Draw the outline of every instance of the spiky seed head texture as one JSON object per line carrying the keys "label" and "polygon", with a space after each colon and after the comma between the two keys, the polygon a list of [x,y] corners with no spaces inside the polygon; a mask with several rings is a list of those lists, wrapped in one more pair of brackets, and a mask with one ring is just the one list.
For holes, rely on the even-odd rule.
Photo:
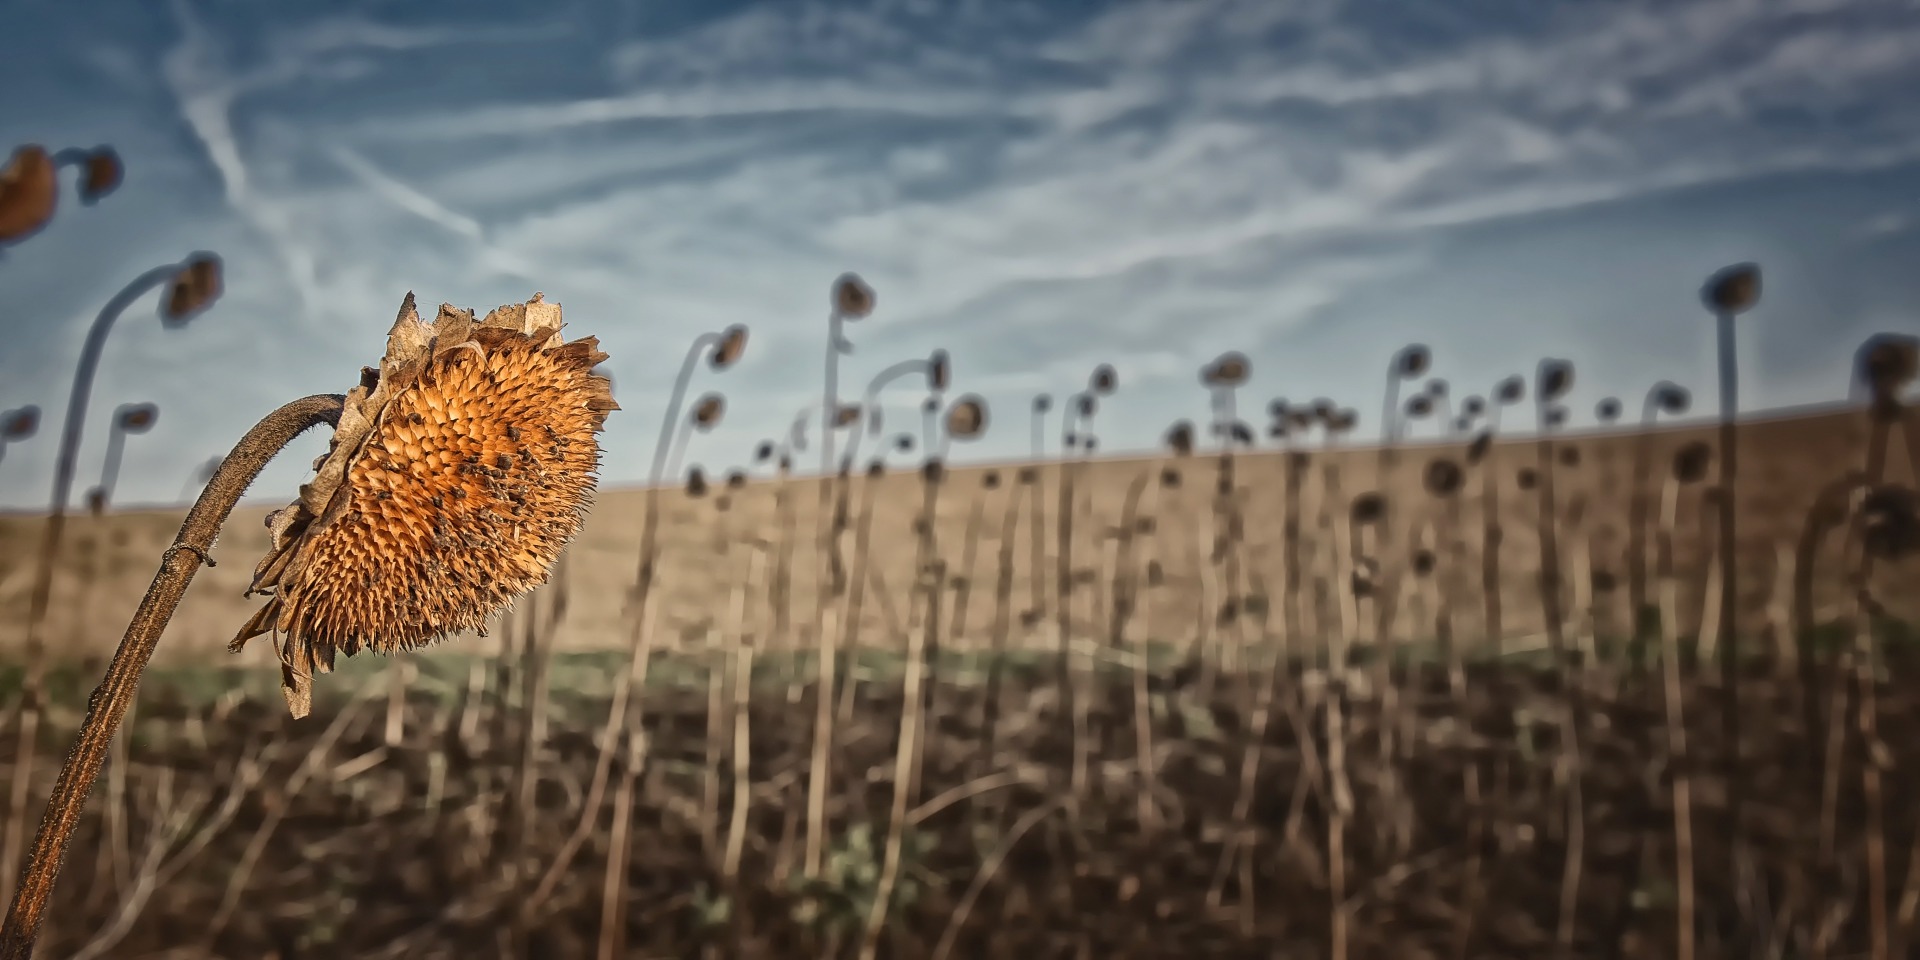
{"label": "spiky seed head texture", "polygon": [[0,169],[0,243],[24,238],[41,229],[53,216],[58,194],[58,183],[54,163],[45,148],[37,144],[27,144],[15,149],[6,166]]}
{"label": "spiky seed head texture", "polygon": [[606,357],[593,337],[563,342],[561,310],[537,293],[526,303],[501,306],[476,323],[471,311],[442,305],[434,323],[421,322],[411,292],[403,302],[379,367],[363,369],[361,383],[349,392],[328,450],[296,500],[267,518],[272,542],[248,589],[271,598],[239,631],[230,649],[271,631],[278,644],[285,698],[295,718],[310,711],[313,674],[331,672],[337,653],[408,651],[466,629],[480,631],[493,613],[545,581],[563,548],[577,534],[594,489],[600,456],[597,434],[615,408],[605,378],[590,371]]}

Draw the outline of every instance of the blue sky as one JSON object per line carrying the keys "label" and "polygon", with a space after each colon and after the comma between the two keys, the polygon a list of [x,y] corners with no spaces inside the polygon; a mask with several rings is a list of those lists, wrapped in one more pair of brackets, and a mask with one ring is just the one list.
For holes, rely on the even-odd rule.
{"label": "blue sky", "polygon": [[[112,335],[92,406],[80,489],[97,475],[111,409],[123,402],[158,402],[159,426],[127,444],[121,503],[175,501],[190,473],[282,400],[348,388],[377,356],[402,295],[484,309],[541,292],[563,305],[571,334],[600,336],[624,408],[607,425],[605,483],[642,480],[672,376],[691,337],[735,321],[753,328],[748,356],[733,372],[695,382],[729,394],[727,421],[690,451],[713,471],[739,464],[818,392],[829,283],[854,269],[878,289],[879,311],[853,328],[841,380],[854,392],[881,366],[944,346],[954,358],[956,387],[988,397],[996,428],[955,460],[1024,455],[1033,393],[1070,394],[1100,361],[1118,368],[1122,389],[1101,408],[1106,451],[1148,448],[1174,417],[1207,415],[1195,371],[1223,349],[1243,349],[1254,363],[1242,410],[1274,397],[1341,399],[1376,429],[1383,364],[1400,344],[1423,340],[1458,397],[1554,354],[1577,361],[1576,425],[1605,394],[1636,398],[1663,377],[1712,397],[1712,335],[1695,295],[1711,269],[1750,258],[1765,267],[1765,301],[1741,322],[1745,406],[1755,409],[1843,398],[1850,351],[1871,332],[1920,330],[1920,9],[1905,0],[1550,2],[1543,0],[974,3],[263,3],[258,0],[8,0],[6,57],[0,57],[0,144],[116,145],[128,164],[121,191],[88,209],[66,194],[54,225],[0,259],[0,408],[41,403],[48,422],[0,461],[0,508],[43,507],[69,370],[92,314],[131,276],[204,248],[226,258],[227,296],[185,331],[163,331],[144,300]],[[322,445],[311,436],[263,475],[255,494],[284,500]],[[919,402],[916,386],[893,392],[895,423]]]}

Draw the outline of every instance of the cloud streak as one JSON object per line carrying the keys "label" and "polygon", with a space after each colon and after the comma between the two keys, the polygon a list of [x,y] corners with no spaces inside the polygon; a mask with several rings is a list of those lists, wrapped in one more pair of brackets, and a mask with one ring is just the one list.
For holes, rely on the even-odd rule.
{"label": "cloud streak", "polygon": [[[1548,352],[1582,360],[1582,390],[1633,395],[1663,376],[1703,386],[1713,373],[1691,299],[1702,275],[1725,262],[1756,257],[1778,273],[1752,323],[1757,405],[1842,396],[1845,355],[1920,283],[1885,265],[1920,251],[1920,117],[1903,105],[1920,83],[1920,12],[1893,0],[1518,5],[1482,0],[1415,10],[1384,0],[1219,3],[971,4],[760,2],[720,15],[665,8],[641,18],[637,39],[593,24],[611,12],[583,6],[580,29],[527,33],[459,26],[455,7],[415,7],[408,24],[283,10],[241,24],[176,3],[178,34],[152,51],[197,160],[217,179],[231,222],[208,212],[209,228],[263,239],[280,275],[235,275],[236,301],[291,299],[307,343],[299,375],[339,390],[372,352],[403,292],[485,309],[544,289],[579,332],[600,335],[629,412],[655,410],[686,342],[733,321],[754,326],[748,360],[728,378],[729,420],[694,452],[717,466],[742,461],[756,440],[784,431],[792,400],[816,392],[827,283],[850,268],[880,289],[880,312],[857,328],[845,382],[940,345],[954,354],[959,388],[986,392],[1002,424],[1020,421],[1033,392],[1069,393],[1098,361],[1119,365],[1124,387],[1107,405],[1110,451],[1150,445],[1176,411],[1205,413],[1193,371],[1224,348],[1253,354],[1256,389],[1302,398],[1371,396],[1386,357],[1403,341],[1426,340],[1455,384],[1486,384]],[[654,417],[626,415],[610,424],[607,477],[629,483],[644,474]],[[1005,428],[968,453],[1000,458],[1025,452],[1025,430]],[[0,472],[0,504],[32,500]],[[119,77],[143,61],[113,57]],[[262,482],[298,482],[292,467]]]}

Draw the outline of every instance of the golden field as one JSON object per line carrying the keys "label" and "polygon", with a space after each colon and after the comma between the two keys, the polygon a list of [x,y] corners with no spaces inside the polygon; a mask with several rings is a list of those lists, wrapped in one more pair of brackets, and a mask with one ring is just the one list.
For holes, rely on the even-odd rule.
{"label": "golden field", "polygon": [[[1210,562],[1219,457],[1092,459],[1072,468],[1076,506],[1070,552],[1075,638],[1109,642],[1112,586],[1121,566],[1120,522],[1131,489],[1144,490],[1138,514],[1154,516],[1152,530],[1134,539],[1136,578],[1148,560],[1158,563],[1158,586],[1150,588],[1128,628],[1124,642],[1224,643],[1219,616],[1203,616],[1234,599],[1266,600],[1268,627],[1262,635],[1281,642],[1284,584],[1285,459],[1272,448],[1234,457],[1235,504],[1245,531],[1237,590],[1223,581],[1230,566]],[[660,626],[654,642],[701,646],[763,553],[746,629],[765,648],[812,648],[820,565],[814,534],[819,482],[802,477],[785,483],[762,477],[728,493],[717,481],[703,498],[678,488],[662,491]],[[971,648],[996,642],[997,585],[1010,498],[1017,498],[1005,642],[1011,648],[1051,647],[1058,639],[1057,613],[1034,614],[1033,500],[1040,494],[1043,598],[1057,579],[1061,467],[1038,468],[1040,490],[1020,481],[1021,464],[951,469],[935,491],[936,555],[946,564],[948,617],[965,608],[948,643]],[[1846,409],[1757,418],[1740,426],[1738,571],[1742,632],[1763,638],[1786,622],[1795,545],[1820,489],[1865,458],[1866,417]],[[1497,476],[1503,539],[1499,550],[1506,650],[1537,648],[1542,644],[1537,491],[1521,490],[1516,478],[1523,468],[1538,468],[1538,445],[1525,439],[1497,443],[1481,466],[1468,468],[1458,506],[1459,554],[1440,549],[1432,580],[1409,580],[1395,631],[1402,641],[1431,639],[1431,614],[1444,588],[1454,595],[1454,632],[1466,648],[1485,648],[1482,586],[1483,468]],[[1605,637],[1626,622],[1626,554],[1633,463],[1643,441],[1637,431],[1565,433],[1555,447],[1577,450],[1577,465],[1555,458],[1556,501],[1568,605]],[[48,633],[57,654],[104,657],[112,649],[174,535],[184,510],[71,518]],[[647,494],[639,489],[603,489],[559,572],[572,588],[555,644],[563,650],[622,648],[632,640],[632,618],[626,615],[634,583]],[[843,562],[853,564],[862,504],[871,496],[867,602],[841,641],[876,647],[899,646],[918,544],[914,527],[926,491],[919,470],[895,470],[872,482],[857,472],[849,486]],[[1301,494],[1303,644],[1319,644],[1339,629],[1338,595],[1329,588],[1329,553],[1344,536],[1346,509],[1354,495],[1376,488],[1377,450],[1306,446],[1311,458]],[[265,507],[242,508],[229,521],[212,555],[218,567],[201,569],[156,656],[161,660],[226,658],[225,643],[262,601],[242,596],[266,541]],[[1418,441],[1402,445],[1386,487],[1402,554],[1417,537],[1443,546],[1449,516],[1420,480],[1431,459],[1463,461],[1462,443]],[[18,641],[42,521],[34,516],[0,516],[0,648]],[[1706,576],[1702,497],[1707,481],[1681,489],[1674,505],[1677,584],[1683,634],[1698,622]],[[1645,436],[1653,481],[1649,522],[1656,527],[1673,451],[1692,440],[1714,443],[1712,424],[1659,429]],[[1832,619],[1846,596],[1836,571],[1840,537],[1829,536],[1815,557],[1815,620]],[[1890,481],[1913,484],[1911,461],[1896,430],[1888,466]],[[1614,590],[1590,591],[1579,574],[1584,553],[1590,569],[1614,574]],[[238,662],[270,670],[272,646],[263,637]],[[785,542],[792,583],[784,598],[772,586]],[[1920,605],[1910,591],[1893,591],[1895,614],[1912,614]],[[1181,475],[1175,488],[1143,479],[1169,466]],[[1910,579],[1917,566],[1883,567],[1878,576]],[[1328,467],[1338,476],[1334,503],[1326,495]]]}

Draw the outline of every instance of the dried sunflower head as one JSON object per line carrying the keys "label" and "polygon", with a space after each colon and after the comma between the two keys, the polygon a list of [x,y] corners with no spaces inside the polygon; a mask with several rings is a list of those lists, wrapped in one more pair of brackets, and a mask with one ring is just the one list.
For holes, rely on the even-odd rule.
{"label": "dried sunflower head", "polygon": [[1711,275],[1701,290],[1701,298],[1708,309],[1718,315],[1737,315],[1751,309],[1757,302],[1761,293],[1760,269],[1756,263],[1746,262],[1722,268]]}
{"label": "dried sunflower head", "polygon": [[1171,426],[1165,435],[1165,444],[1174,455],[1183,457],[1191,454],[1194,446],[1194,431],[1192,423],[1187,420],[1180,420]]}
{"label": "dried sunflower head", "polygon": [[433,323],[422,323],[410,292],[391,331],[380,369],[364,368],[360,384],[349,392],[329,449],[294,502],[268,516],[271,545],[257,567],[248,593],[266,593],[271,599],[240,629],[230,649],[271,631],[279,647],[285,697],[295,718],[310,712],[312,676],[332,670],[336,653],[408,651],[465,629],[480,631],[491,614],[546,580],[561,551],[578,531],[595,485],[600,453],[597,436],[614,404],[605,378],[591,372],[605,357],[592,337],[563,342],[561,310],[536,293],[530,301],[498,308],[476,323],[471,312],[443,304]]}
{"label": "dried sunflower head", "polygon": [[5,166],[0,168],[0,244],[23,239],[44,227],[54,215],[58,192],[58,184],[54,162],[45,148],[37,144],[27,144],[16,149]]}
{"label": "dried sunflower head", "polygon": [[83,203],[90,205],[110,194],[120,186],[124,173],[124,167],[116,151],[110,146],[102,145],[87,153],[83,166],[83,173],[80,183],[80,195]]}
{"label": "dried sunflower head", "polygon": [[32,437],[37,431],[41,413],[40,408],[36,405],[28,405],[11,410],[0,416],[0,441],[15,442]]}

